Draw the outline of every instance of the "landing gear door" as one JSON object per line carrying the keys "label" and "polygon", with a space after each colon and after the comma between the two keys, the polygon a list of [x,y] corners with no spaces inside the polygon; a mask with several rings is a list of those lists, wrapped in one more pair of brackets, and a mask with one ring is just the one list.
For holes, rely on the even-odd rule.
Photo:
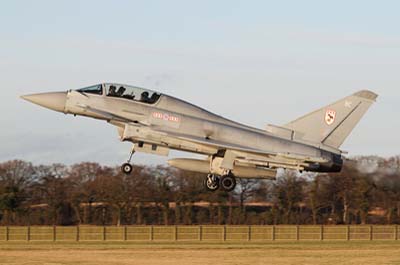
{"label": "landing gear door", "polygon": [[169,154],[169,148],[165,147],[156,144],[152,144],[140,142],[137,144],[136,144],[134,148],[135,152],[140,152],[158,155],[163,156],[168,156]]}
{"label": "landing gear door", "polygon": [[235,158],[236,160],[236,155],[233,151],[229,150],[226,150],[224,157],[221,164],[221,167],[228,170],[233,170],[234,164]]}

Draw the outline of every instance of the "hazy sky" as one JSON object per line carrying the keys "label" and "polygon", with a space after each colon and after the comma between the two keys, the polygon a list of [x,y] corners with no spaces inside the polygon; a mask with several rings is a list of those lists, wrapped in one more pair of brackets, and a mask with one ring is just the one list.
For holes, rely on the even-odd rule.
{"label": "hazy sky", "polygon": [[[39,163],[93,161],[114,165],[126,160],[130,147],[129,143],[120,143],[115,128],[104,122],[52,112],[19,99],[22,94],[73,89],[106,81],[130,84],[151,88],[186,100],[234,120],[261,128],[269,124],[283,124],[301,115],[361,89],[371,89],[379,94],[378,102],[370,110],[342,147],[352,155],[369,154],[388,156],[400,153],[400,28],[400,1],[170,1],[0,1],[0,112],[0,161],[17,158]],[[163,163],[165,159],[149,155],[136,155],[136,163]],[[180,152],[173,156],[184,156]]]}

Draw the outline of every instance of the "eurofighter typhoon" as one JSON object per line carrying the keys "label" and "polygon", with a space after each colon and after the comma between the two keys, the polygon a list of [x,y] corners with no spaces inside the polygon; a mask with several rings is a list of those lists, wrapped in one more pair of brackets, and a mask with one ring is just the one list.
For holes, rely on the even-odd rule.
{"label": "eurofighter typhoon", "polygon": [[350,133],[378,96],[371,91],[363,90],[281,126],[270,125],[264,130],[251,127],[232,121],[177,98],[139,87],[113,83],[105,83],[74,90],[36,94],[21,96],[26,100],[36,104],[62,113],[89,117],[106,121],[117,127],[121,141],[128,141],[134,143],[128,160],[121,168],[124,173],[129,174],[132,170],[131,160],[134,152],[142,152],[159,155],[168,156],[170,150],[178,150],[206,155],[207,160],[183,158],[168,160],[169,165],[178,168],[208,174],[204,181],[205,187],[211,191],[219,190],[232,191],[236,185],[236,178],[252,178],[275,179],[278,168],[316,172],[340,172],[343,164],[343,152],[340,147]]}

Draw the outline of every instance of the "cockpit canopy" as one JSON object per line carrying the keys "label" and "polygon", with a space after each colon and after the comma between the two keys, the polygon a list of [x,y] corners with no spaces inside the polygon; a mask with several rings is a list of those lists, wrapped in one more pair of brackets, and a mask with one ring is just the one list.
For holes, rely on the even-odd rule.
{"label": "cockpit canopy", "polygon": [[100,84],[92,86],[79,89],[77,91],[85,93],[100,95],[105,95],[109,97],[113,97],[122,98],[130,100],[142,102],[142,103],[153,104],[157,102],[161,95],[161,94],[155,92],[147,89],[131,86],[121,84],[111,83],[103,83],[105,84]]}
{"label": "cockpit canopy", "polygon": [[103,93],[102,85],[100,84],[98,85],[96,85],[83,88],[77,90],[78,92],[82,92],[92,94],[102,95]]}

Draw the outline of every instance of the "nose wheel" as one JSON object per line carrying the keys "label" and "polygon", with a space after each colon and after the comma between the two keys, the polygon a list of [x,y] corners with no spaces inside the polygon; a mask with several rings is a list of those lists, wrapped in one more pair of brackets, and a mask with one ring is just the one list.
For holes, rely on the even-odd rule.
{"label": "nose wheel", "polygon": [[130,174],[132,172],[133,168],[133,166],[129,163],[124,163],[121,167],[121,171],[126,174]]}
{"label": "nose wheel", "polygon": [[132,172],[133,168],[133,166],[131,164],[132,157],[135,152],[134,148],[134,144],[132,147],[128,161],[121,166],[121,171],[125,174],[130,174]]}

